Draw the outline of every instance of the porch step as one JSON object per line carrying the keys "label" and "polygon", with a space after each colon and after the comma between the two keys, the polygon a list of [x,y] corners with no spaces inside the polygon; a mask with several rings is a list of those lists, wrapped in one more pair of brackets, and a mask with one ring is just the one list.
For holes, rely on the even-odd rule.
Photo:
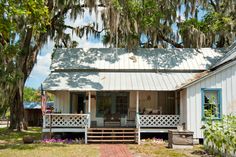
{"label": "porch step", "polygon": [[88,143],[134,143],[136,142],[137,132],[135,128],[89,128],[87,133]]}

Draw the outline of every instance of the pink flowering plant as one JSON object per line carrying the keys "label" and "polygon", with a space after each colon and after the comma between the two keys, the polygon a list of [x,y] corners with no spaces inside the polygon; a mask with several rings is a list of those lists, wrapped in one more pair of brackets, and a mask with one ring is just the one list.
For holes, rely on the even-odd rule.
{"label": "pink flowering plant", "polygon": [[57,139],[51,138],[53,139],[45,139],[40,141],[40,143],[49,144],[57,143],[58,144],[80,144],[84,143],[84,140],[82,139],[74,139],[76,140],[68,139]]}

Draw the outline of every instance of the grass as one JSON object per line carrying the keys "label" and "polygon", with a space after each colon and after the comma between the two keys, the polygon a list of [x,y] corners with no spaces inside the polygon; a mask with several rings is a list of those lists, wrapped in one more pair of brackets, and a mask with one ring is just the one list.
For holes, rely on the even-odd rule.
{"label": "grass", "polygon": [[145,157],[200,157],[201,155],[192,154],[194,153],[192,152],[201,151],[203,150],[201,146],[194,146],[194,148],[192,149],[171,149],[166,147],[166,144],[162,143],[161,144],[157,144],[149,142],[145,142],[145,144],[137,145],[129,145],[129,150],[138,156]]}
{"label": "grass", "polygon": [[31,156],[38,157],[59,157],[57,156],[64,157],[98,157],[99,155],[99,149],[98,145],[93,145],[71,144],[40,144],[42,143],[36,144],[23,144],[22,140],[23,136],[28,135],[30,135],[34,137],[34,139],[39,140],[41,137],[41,128],[31,128],[30,127],[28,131],[19,132],[9,131],[8,129],[4,128],[0,128],[0,156],[3,157],[33,157]]}
{"label": "grass", "polygon": [[29,128],[29,130],[21,132],[11,131],[6,128],[0,128],[0,144],[17,144],[22,143],[22,140],[23,136],[27,135],[31,135],[32,136],[37,140],[39,140],[41,137],[41,128],[37,127],[31,127],[33,128]]}
{"label": "grass", "polygon": [[[22,140],[23,136],[28,135],[33,136],[35,140],[41,139],[41,128],[31,127],[28,131],[18,132],[11,131],[6,128],[0,128],[0,157],[33,157],[31,156],[38,157],[59,157],[57,156],[64,157],[96,157],[100,156],[99,145],[95,145],[89,144],[91,145],[79,144],[45,144],[41,143],[29,144],[23,144]],[[194,149],[182,150],[177,150],[166,148],[166,145],[163,143],[158,143],[158,144],[148,141],[143,144],[139,145],[135,144],[131,144],[127,145],[129,149],[135,156],[144,157],[190,157],[198,157],[201,155],[193,155],[192,152],[197,150],[201,151],[204,150],[200,147],[195,147]]]}

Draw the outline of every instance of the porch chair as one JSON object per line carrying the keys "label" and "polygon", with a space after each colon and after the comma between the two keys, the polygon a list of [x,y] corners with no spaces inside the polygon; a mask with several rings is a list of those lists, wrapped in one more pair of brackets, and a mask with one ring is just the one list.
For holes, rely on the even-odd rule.
{"label": "porch chair", "polygon": [[159,115],[157,114],[162,115],[162,107],[159,107],[151,112],[154,113],[152,114]]}

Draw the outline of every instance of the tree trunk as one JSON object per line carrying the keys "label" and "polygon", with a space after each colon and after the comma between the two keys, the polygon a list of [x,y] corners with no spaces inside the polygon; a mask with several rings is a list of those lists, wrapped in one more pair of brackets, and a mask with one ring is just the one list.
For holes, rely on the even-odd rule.
{"label": "tree trunk", "polygon": [[14,94],[13,100],[11,101],[10,110],[10,129],[16,129],[17,131],[21,131],[23,129],[27,129],[26,123],[24,121],[24,115],[23,98],[23,94],[24,84],[20,83],[24,81],[19,81],[19,83],[17,83],[15,88],[13,92]]}

